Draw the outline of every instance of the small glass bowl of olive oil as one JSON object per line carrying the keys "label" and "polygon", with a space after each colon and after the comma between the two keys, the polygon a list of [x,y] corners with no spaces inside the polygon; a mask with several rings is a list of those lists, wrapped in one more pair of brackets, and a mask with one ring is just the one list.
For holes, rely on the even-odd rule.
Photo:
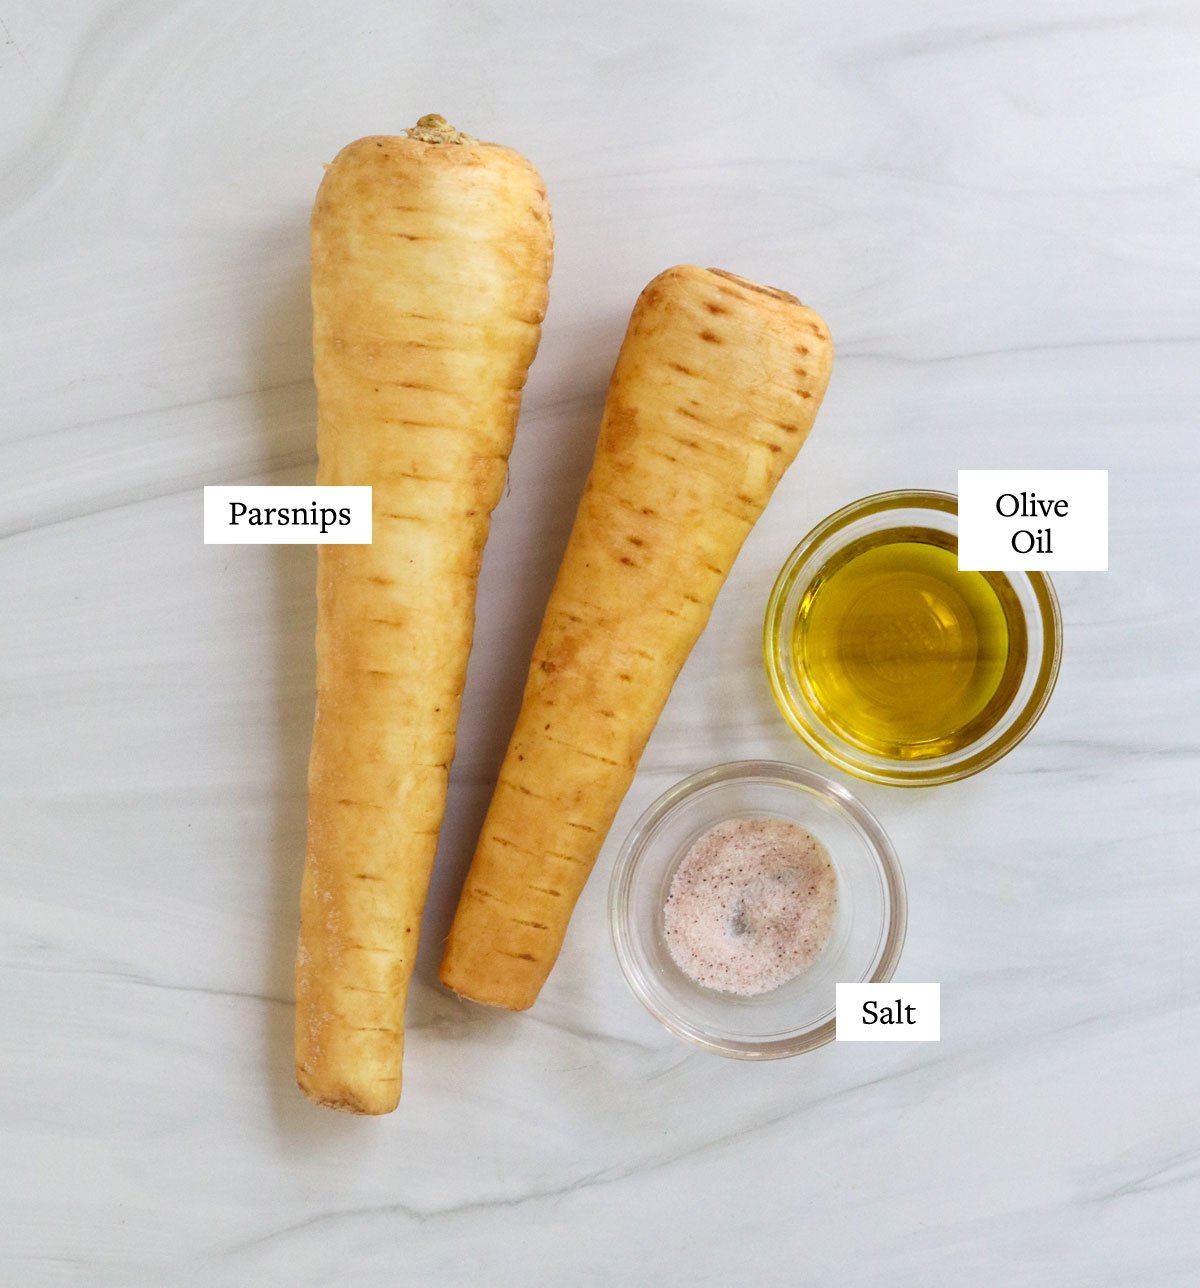
{"label": "small glass bowl of olive oil", "polygon": [[1061,620],[1054,588],[1044,573],[959,572],[956,497],[937,491],[896,491],[869,496],[842,509],[815,528],[786,561],[770,597],[765,624],[766,665],[775,700],[789,723],[823,758],[858,777],[896,785],[926,785],[964,778],[995,762],[1020,741],[1038,719],[1055,684],[1061,655]]}

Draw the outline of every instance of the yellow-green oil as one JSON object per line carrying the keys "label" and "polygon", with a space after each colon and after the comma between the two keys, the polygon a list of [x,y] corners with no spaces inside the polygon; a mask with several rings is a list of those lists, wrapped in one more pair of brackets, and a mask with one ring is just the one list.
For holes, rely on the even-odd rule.
{"label": "yellow-green oil", "polygon": [[958,571],[955,538],[929,529],[900,529],[868,536],[840,551],[815,579],[800,605],[793,642],[795,667],[813,707],[826,725],[858,747],[880,757],[911,760],[952,754],[975,741],[1004,712],[1020,682],[1027,646],[1023,617],[1010,584],[1002,574]]}

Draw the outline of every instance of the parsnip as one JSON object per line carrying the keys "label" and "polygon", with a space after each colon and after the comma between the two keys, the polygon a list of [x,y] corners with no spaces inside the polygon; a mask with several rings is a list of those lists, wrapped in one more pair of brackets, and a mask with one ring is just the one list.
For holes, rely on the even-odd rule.
{"label": "parsnip", "polygon": [[831,371],[832,347],[825,323],[792,296],[719,271],[688,266],[672,268],[648,284],[634,310],[610,385],[595,460],[534,651],[520,712],[457,910],[440,971],[444,984],[463,996],[514,1010],[531,1006],[559,953],[569,919],[674,681],[703,627],[740,547],[813,423]]}
{"label": "parsnip", "polygon": [[426,117],[403,137],[367,137],[347,146],[329,167],[318,193],[311,223],[315,377],[318,393],[319,483],[373,485],[373,544],[319,548],[316,715],[309,773],[308,838],[296,972],[296,1074],[302,1091],[320,1104],[361,1113],[388,1113],[400,1098],[405,999],[417,948],[419,923],[442,819],[473,624],[476,580],[492,510],[502,491],[524,380],[538,343],[551,264],[551,226],[543,185],[532,165],[513,151],[459,134],[438,117]]}

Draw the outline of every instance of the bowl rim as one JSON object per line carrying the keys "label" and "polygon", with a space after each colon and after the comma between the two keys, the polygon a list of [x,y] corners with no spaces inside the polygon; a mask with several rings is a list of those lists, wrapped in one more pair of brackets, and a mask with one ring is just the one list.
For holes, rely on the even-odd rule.
{"label": "bowl rim", "polygon": [[881,946],[868,982],[883,983],[892,979],[901,956],[907,933],[907,894],[903,872],[893,844],[875,815],[846,787],[815,771],[786,761],[758,759],[726,762],[692,773],[660,794],[636,820],[623,841],[610,877],[608,904],[610,934],[622,974],[632,993],[668,1031],[712,1053],[745,1060],[768,1060],[789,1057],[823,1046],[835,1037],[836,1021],[832,1017],[801,1033],[759,1042],[723,1036],[687,1023],[660,1007],[632,953],[629,908],[629,896],[648,843],[664,819],[694,794],[721,782],[757,780],[785,783],[794,788],[820,796],[842,810],[864,835],[886,891],[888,915],[881,927]]}
{"label": "bowl rim", "polygon": [[887,766],[860,756],[819,719],[807,704],[798,702],[782,671],[777,645],[783,634],[783,609],[803,566],[814,559],[814,575],[825,563],[817,557],[844,529],[863,518],[903,509],[924,510],[953,517],[957,539],[958,497],[952,493],[929,489],[894,489],[869,495],[844,505],[812,528],[786,558],[769,594],[764,621],[763,648],[768,680],[776,706],[791,729],[829,764],[857,778],[890,786],[913,787],[943,784],[967,778],[997,762],[1022,741],[1035,726],[1050,699],[1058,678],[1062,655],[1062,614],[1052,581],[1043,570],[1001,571],[995,574],[1027,585],[1036,604],[1043,643],[1031,692],[1014,720],[996,736],[988,730],[969,755],[945,764],[940,758],[909,762],[887,762]]}

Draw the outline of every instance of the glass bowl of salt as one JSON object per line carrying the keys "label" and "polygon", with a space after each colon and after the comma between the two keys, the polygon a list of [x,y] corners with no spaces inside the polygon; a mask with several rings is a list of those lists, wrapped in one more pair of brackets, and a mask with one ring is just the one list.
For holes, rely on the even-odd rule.
{"label": "glass bowl of salt", "polygon": [[810,770],[776,761],[746,761],[720,765],[693,775],[666,791],[635,824],[616,859],[609,895],[610,926],[619,963],[631,990],[668,1030],[714,1053],[742,1059],[771,1059],[800,1054],[832,1040],[835,1030],[835,985],[840,982],[885,982],[893,978],[906,934],[906,902],[903,876],[892,845],[875,817],[847,789]]}

